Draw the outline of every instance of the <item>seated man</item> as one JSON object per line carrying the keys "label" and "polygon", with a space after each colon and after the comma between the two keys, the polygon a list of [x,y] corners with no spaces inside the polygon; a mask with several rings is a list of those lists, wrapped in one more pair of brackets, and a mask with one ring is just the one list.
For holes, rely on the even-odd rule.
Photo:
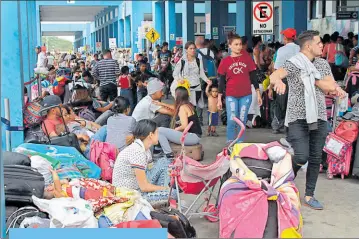
{"label": "seated man", "polygon": [[137,122],[143,119],[149,119],[155,121],[159,127],[164,127],[168,128],[170,124],[172,117],[174,113],[171,106],[163,103],[161,106],[154,104],[154,101],[160,101],[163,96],[163,92],[164,84],[157,79],[150,79],[147,85],[147,89],[148,95],[141,100],[137,105],[134,110],[132,116]]}
{"label": "seated man", "polygon": [[42,107],[41,111],[45,113],[46,112],[47,113],[44,120],[43,119],[42,129],[46,135],[50,137],[54,137],[59,136],[59,132],[57,132],[57,125],[65,125],[61,116],[62,112],[61,113],[62,102],[59,96],[55,95],[50,95],[48,96],[44,97],[41,103]]}

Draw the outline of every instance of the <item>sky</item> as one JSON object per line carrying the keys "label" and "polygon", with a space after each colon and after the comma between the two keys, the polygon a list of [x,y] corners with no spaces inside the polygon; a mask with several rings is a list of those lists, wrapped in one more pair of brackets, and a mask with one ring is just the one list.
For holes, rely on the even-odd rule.
{"label": "sky", "polygon": [[59,38],[73,42],[74,42],[74,36],[56,36]]}

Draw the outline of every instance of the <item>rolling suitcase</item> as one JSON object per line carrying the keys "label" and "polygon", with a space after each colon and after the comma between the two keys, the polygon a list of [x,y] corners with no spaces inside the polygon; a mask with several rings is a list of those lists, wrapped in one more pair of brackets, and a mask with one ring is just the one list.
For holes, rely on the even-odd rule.
{"label": "rolling suitcase", "polygon": [[357,178],[359,178],[359,140],[357,140],[356,144],[355,153],[353,161],[353,166],[352,175]]}
{"label": "rolling suitcase", "polygon": [[44,177],[35,169],[27,166],[17,165],[5,165],[4,168],[4,179],[5,201],[7,203],[17,205],[32,205],[32,194],[39,198],[43,198],[45,185],[44,181]]}

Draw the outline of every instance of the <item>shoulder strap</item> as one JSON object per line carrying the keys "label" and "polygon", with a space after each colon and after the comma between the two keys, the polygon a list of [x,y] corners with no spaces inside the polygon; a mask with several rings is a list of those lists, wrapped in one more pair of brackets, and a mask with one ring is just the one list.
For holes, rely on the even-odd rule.
{"label": "shoulder strap", "polygon": [[210,56],[210,50],[211,49],[207,48],[207,56]]}
{"label": "shoulder strap", "polygon": [[200,71],[200,60],[197,56],[196,58],[196,62],[199,69],[199,73]]}
{"label": "shoulder strap", "polygon": [[185,60],[181,59],[181,71],[180,71],[183,76],[183,72],[185,64]]}

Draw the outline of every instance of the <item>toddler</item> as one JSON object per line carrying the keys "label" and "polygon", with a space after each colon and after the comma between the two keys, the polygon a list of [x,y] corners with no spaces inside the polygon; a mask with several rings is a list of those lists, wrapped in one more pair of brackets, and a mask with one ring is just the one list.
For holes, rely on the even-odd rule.
{"label": "toddler", "polygon": [[212,81],[209,81],[207,86],[206,89],[206,94],[208,98],[208,135],[206,136],[215,136],[217,137],[218,135],[216,131],[216,126],[218,126],[219,117],[217,105],[218,101],[218,87],[214,85],[213,85]]}

